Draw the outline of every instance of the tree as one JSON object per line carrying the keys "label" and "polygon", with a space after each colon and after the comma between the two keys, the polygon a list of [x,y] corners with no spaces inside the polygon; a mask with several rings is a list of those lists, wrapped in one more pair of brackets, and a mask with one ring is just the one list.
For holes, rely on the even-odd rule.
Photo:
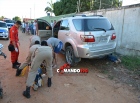
{"label": "tree", "polygon": [[61,0],[58,2],[54,3],[53,8],[54,13],[56,16],[59,15],[70,14],[68,13],[82,12],[91,10],[104,9],[113,7],[117,7],[121,6],[121,2],[118,0]]}
{"label": "tree", "polygon": [[16,21],[20,20],[21,22],[21,18],[17,16],[15,16],[15,18],[14,16],[12,20]]}
{"label": "tree", "polygon": [[45,8],[46,13],[51,12],[51,17],[54,9],[54,5],[52,1],[52,0],[49,2],[46,3],[50,5]]}
{"label": "tree", "polygon": [[96,10],[97,9],[103,9],[110,8],[114,7],[114,8],[122,6],[121,5],[121,1],[117,0],[94,0],[93,8]]}
{"label": "tree", "polygon": [[4,16],[2,16],[1,15],[0,20],[3,20],[4,18]]}
{"label": "tree", "polygon": [[54,13],[56,16],[59,15],[67,14],[76,12],[77,8],[77,0],[61,0],[58,2],[54,3]]}

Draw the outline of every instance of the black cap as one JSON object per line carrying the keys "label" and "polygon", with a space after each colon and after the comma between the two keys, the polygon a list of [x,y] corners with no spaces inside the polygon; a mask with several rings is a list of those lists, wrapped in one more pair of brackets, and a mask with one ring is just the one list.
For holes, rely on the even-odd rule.
{"label": "black cap", "polygon": [[22,21],[16,21],[16,24],[21,25],[22,25],[21,22]]}
{"label": "black cap", "polygon": [[35,44],[39,44],[41,43],[37,40],[36,39]]}
{"label": "black cap", "polygon": [[48,46],[48,45],[46,41],[42,41],[41,44],[41,46]]}

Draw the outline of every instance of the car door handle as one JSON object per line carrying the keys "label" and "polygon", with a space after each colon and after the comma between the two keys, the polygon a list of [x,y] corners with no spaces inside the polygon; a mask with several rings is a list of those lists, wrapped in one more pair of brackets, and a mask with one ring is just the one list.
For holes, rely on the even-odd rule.
{"label": "car door handle", "polygon": [[69,34],[64,34],[67,36],[69,36]]}

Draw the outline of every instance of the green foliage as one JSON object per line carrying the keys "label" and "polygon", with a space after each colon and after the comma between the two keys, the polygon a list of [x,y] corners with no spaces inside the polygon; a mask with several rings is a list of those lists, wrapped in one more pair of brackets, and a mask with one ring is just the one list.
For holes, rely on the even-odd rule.
{"label": "green foliage", "polygon": [[3,20],[4,18],[4,16],[2,16],[1,15],[0,20]]}
{"label": "green foliage", "polygon": [[72,13],[76,12],[76,4],[77,0],[61,0],[58,2],[54,3],[54,12],[56,16],[66,14]]}
{"label": "green foliage", "polygon": [[54,5],[52,1],[53,0],[49,0],[51,1],[46,3],[50,5],[45,8],[46,13],[49,12],[51,12],[51,16],[52,14],[54,9]]}
{"label": "green foliage", "polygon": [[122,64],[128,68],[130,70],[135,71],[137,71],[135,72],[140,71],[140,57],[139,57],[125,56],[123,57],[122,58]]}
{"label": "green foliage", "polygon": [[18,20],[21,21],[21,18],[17,16],[16,15],[13,19],[13,20],[18,21]]}
{"label": "green foliage", "polygon": [[[79,0],[61,0],[58,2],[54,3],[53,7],[54,13],[56,16],[61,15],[72,13],[74,13],[78,11],[78,8],[77,3]],[[88,11],[92,10],[96,10],[99,9],[100,6],[100,0],[80,0],[80,1],[79,5],[80,3],[79,8],[80,12]],[[119,0],[101,0],[101,7],[100,9],[104,9],[113,7],[117,7],[121,6],[122,2],[119,2]]]}
{"label": "green foliage", "polygon": [[[113,8],[114,8],[118,7],[122,5],[122,0],[121,2],[118,0],[101,0],[101,1],[100,3],[100,0],[94,0],[94,2],[93,6],[94,10],[99,9]],[[99,4],[101,3],[101,5]]]}
{"label": "green foliage", "polygon": [[52,8],[48,7],[45,8],[46,13],[49,12],[53,12]]}

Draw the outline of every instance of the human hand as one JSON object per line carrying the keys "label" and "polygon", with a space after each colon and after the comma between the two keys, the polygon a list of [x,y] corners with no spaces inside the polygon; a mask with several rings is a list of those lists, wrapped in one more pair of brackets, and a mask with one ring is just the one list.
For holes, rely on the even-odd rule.
{"label": "human hand", "polygon": [[15,46],[15,51],[18,52],[18,48],[16,47]]}
{"label": "human hand", "polygon": [[52,66],[52,68],[56,68],[57,66],[57,64],[56,64]]}
{"label": "human hand", "polygon": [[20,46],[20,42],[18,42],[19,47]]}

